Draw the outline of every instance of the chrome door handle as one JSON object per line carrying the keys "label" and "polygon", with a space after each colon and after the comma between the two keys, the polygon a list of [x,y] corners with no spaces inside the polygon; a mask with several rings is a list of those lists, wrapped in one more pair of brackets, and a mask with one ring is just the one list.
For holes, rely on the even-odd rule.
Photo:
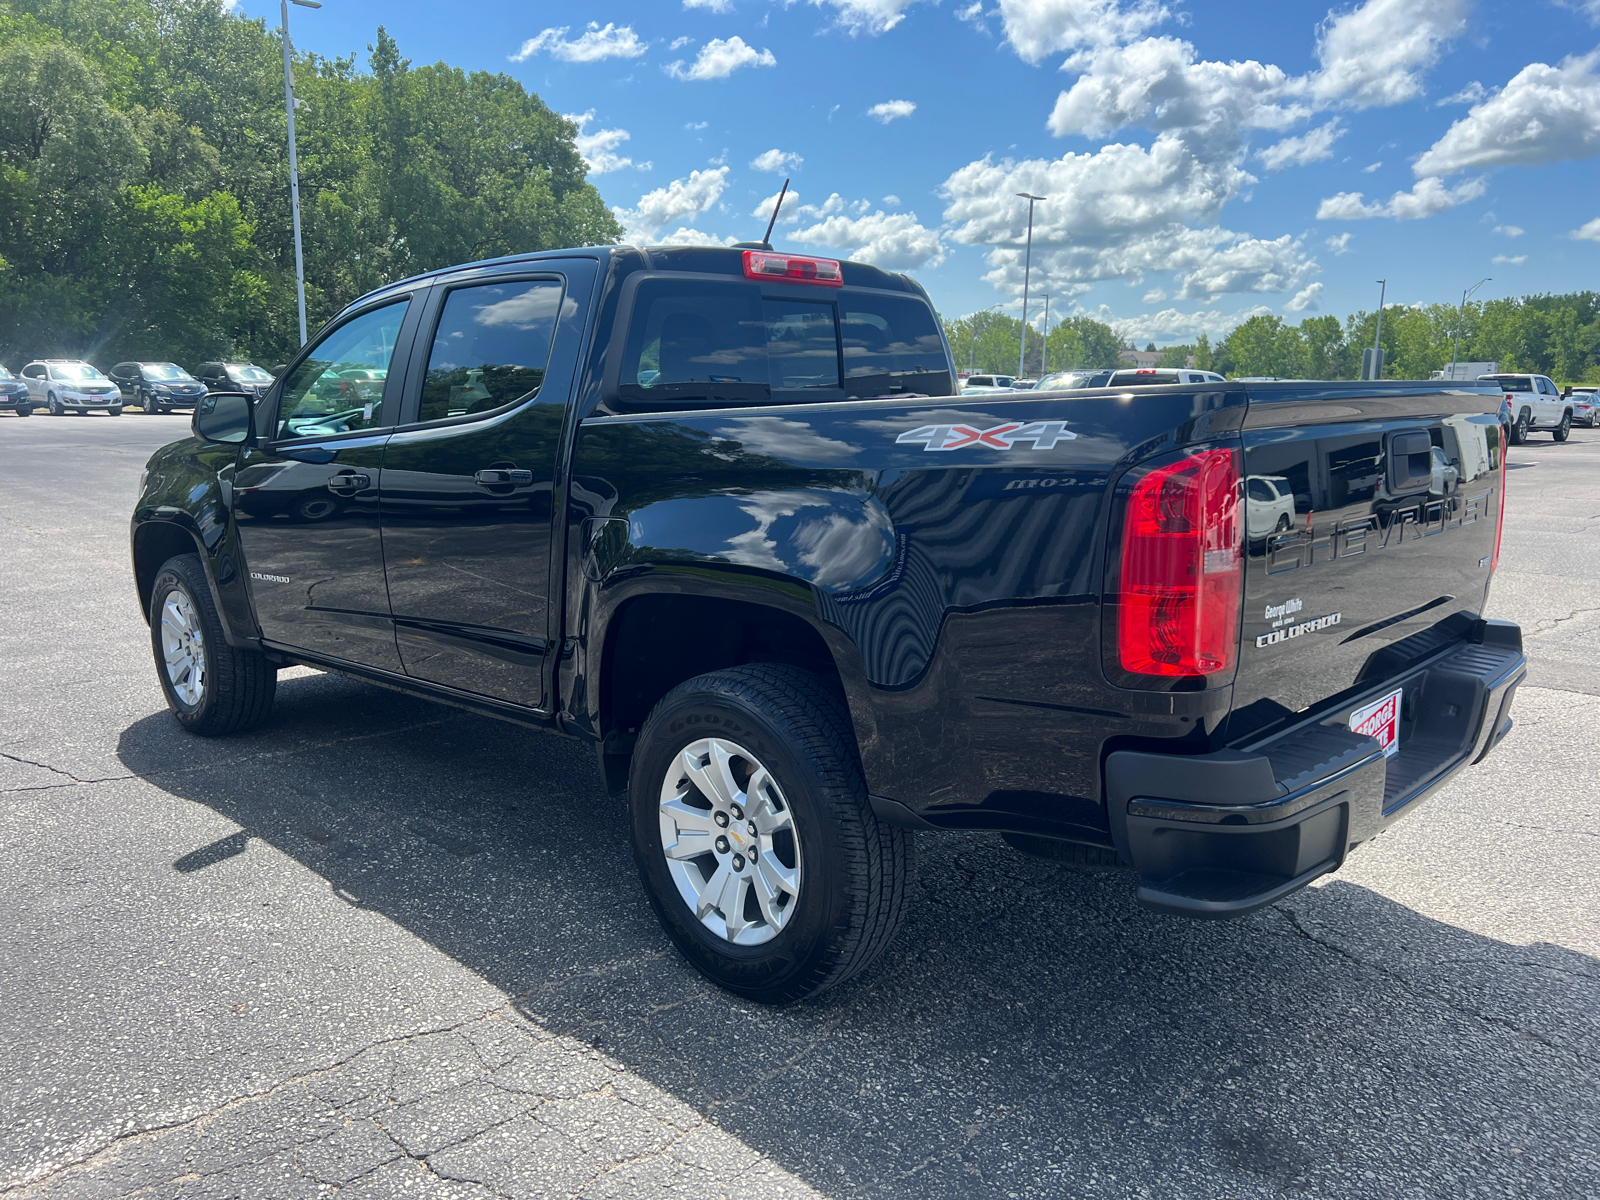
{"label": "chrome door handle", "polygon": [[333,476],[328,479],[326,485],[329,491],[340,493],[354,492],[366,488],[370,485],[370,479],[368,475],[359,473],[345,472]]}
{"label": "chrome door handle", "polygon": [[477,471],[474,476],[475,483],[487,486],[521,485],[531,484],[533,480],[532,470],[511,468],[490,468]]}

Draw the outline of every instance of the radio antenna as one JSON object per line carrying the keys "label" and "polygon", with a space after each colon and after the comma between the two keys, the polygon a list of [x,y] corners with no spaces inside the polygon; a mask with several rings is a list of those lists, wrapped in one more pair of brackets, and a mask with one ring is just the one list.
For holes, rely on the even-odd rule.
{"label": "radio antenna", "polygon": [[763,248],[769,251],[772,249],[770,239],[780,209],[785,197],[790,180],[786,177],[778,197],[767,229],[762,242]]}

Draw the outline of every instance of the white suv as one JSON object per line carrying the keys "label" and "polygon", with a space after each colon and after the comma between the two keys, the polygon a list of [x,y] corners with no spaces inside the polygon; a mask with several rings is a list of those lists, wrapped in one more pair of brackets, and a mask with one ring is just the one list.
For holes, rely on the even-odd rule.
{"label": "white suv", "polygon": [[51,415],[60,416],[70,411],[81,415],[93,410],[102,410],[113,416],[121,415],[123,403],[120,387],[91,364],[80,360],[49,359],[30,362],[21,371],[34,404],[47,408]]}
{"label": "white suv", "polygon": [[1531,430],[1549,431],[1556,442],[1566,442],[1574,418],[1573,403],[1562,396],[1554,383],[1546,376],[1529,373],[1501,373],[1479,376],[1479,381],[1494,384],[1500,388],[1511,409],[1510,441],[1514,445],[1522,444]]}

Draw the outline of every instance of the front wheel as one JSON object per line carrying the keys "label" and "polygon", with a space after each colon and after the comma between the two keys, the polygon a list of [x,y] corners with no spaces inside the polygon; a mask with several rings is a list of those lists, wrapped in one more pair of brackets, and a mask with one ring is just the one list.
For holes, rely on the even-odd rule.
{"label": "front wheel", "polygon": [[703,675],[678,686],[660,701],[640,730],[629,779],[634,854],[648,897],[667,934],[696,968],[714,983],[751,1000],[782,1005],[814,995],[862,971],[882,953],[895,933],[907,903],[914,872],[912,837],[906,830],[880,823],[871,809],[844,705],[818,676],[797,667],[753,664]]}
{"label": "front wheel", "polygon": [[28,417],[32,415],[32,408],[25,406],[20,406],[15,411],[19,417]]}
{"label": "front wheel", "polygon": [[1559,443],[1567,441],[1571,430],[1571,412],[1565,412],[1559,424],[1552,432],[1553,440]]}
{"label": "front wheel", "polygon": [[119,406],[117,407],[113,407],[106,410],[109,415],[114,417],[122,415],[123,409]]}
{"label": "front wheel", "polygon": [[152,647],[159,679],[170,708],[183,728],[202,736],[218,736],[244,730],[260,723],[269,715],[275,693],[276,669],[260,653],[236,649],[228,644],[207,583],[204,566],[196,553],[169,558],[158,574],[152,590],[150,616]]}
{"label": "front wheel", "polygon": [[56,396],[51,392],[47,397],[47,404],[48,410],[52,416],[65,416],[65,410]]}

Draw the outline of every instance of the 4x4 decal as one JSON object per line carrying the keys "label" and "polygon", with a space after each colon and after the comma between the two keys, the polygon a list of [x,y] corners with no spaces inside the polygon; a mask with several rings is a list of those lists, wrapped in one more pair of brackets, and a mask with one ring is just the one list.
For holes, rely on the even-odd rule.
{"label": "4x4 decal", "polygon": [[1031,442],[1035,450],[1051,450],[1059,441],[1075,439],[1078,435],[1067,429],[1066,421],[1035,421],[1006,423],[981,430],[967,425],[926,425],[903,433],[896,438],[897,444],[923,443],[925,451],[948,451],[972,447],[984,447],[1010,451],[1019,442]]}

